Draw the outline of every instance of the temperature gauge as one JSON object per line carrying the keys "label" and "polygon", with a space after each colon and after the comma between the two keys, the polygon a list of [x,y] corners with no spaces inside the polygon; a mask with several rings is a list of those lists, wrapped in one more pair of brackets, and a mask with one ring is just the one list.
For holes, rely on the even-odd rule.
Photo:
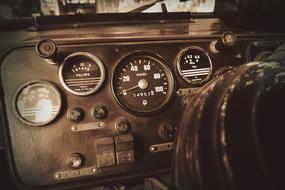
{"label": "temperature gauge", "polygon": [[48,82],[42,81],[30,81],[30,82],[23,84],[19,89],[16,94],[14,104],[15,112],[18,117],[22,122],[32,126],[40,126],[45,125],[51,122],[56,118],[60,111],[61,107],[61,97],[59,92],[55,86]]}
{"label": "temperature gauge", "polygon": [[182,50],[178,56],[177,63],[177,69],[181,77],[188,83],[194,85],[200,85],[206,83],[210,78],[212,71],[212,64],[211,60],[209,56],[202,48],[196,47],[189,47],[183,50]]}
{"label": "temperature gauge", "polygon": [[65,59],[63,64],[61,65],[59,73],[60,81],[64,88],[71,93],[75,95],[82,96],[86,96],[91,94],[97,91],[103,83],[105,78],[105,70],[103,65],[101,61],[95,56],[89,53],[82,52],[78,52],[70,55]]}

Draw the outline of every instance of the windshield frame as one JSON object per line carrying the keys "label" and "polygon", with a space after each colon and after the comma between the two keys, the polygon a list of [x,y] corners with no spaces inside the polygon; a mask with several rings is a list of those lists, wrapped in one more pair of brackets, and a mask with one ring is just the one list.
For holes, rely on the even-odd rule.
{"label": "windshield frame", "polygon": [[170,13],[98,13],[94,14],[74,15],[48,16],[40,16],[11,19],[6,20],[0,19],[0,30],[8,30],[25,29],[30,28],[33,30],[38,30],[50,28],[74,27],[87,26],[85,25],[95,24],[114,23],[112,24],[135,23],[141,23],[152,22],[156,23],[167,22],[188,22],[192,19],[205,18],[216,18],[216,15],[213,13],[201,13],[179,12],[172,12]]}

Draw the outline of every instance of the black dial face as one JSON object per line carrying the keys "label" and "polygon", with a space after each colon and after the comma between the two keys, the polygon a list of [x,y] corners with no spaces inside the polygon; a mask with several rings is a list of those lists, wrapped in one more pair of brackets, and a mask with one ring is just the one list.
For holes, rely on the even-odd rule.
{"label": "black dial face", "polygon": [[61,107],[61,99],[60,94],[56,88],[51,84],[47,82],[41,81],[33,81],[26,83],[20,87],[16,94],[14,105],[16,113],[19,119],[24,123],[28,124],[32,126],[40,126],[45,125],[51,122],[56,118],[60,111]]}
{"label": "black dial face", "polygon": [[187,83],[195,85],[198,84],[203,84],[207,82],[210,78],[212,71],[212,65],[211,60],[207,53],[202,49],[198,47],[190,47],[181,51],[181,52],[178,57],[177,62],[177,68],[180,75]]}
{"label": "black dial face", "polygon": [[170,100],[172,96],[174,89],[174,82],[172,74],[170,70],[162,60],[158,56],[148,53],[144,53],[140,52],[131,54],[124,58],[115,69],[112,80],[112,86],[114,95],[119,104],[128,110],[135,113],[142,114],[148,114],[156,112],[162,109]]}
{"label": "black dial face", "polygon": [[61,66],[59,76],[60,76],[60,80],[65,89],[75,95],[82,96],[90,95],[98,90],[104,81],[105,77],[105,72],[104,67],[101,61],[95,56],[91,54],[82,52],[78,52],[70,55],[66,58],[64,62]]}

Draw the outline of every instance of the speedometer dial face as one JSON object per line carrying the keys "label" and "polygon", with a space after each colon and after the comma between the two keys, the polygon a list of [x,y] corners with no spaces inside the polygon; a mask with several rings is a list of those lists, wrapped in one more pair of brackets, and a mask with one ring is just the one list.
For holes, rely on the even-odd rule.
{"label": "speedometer dial face", "polygon": [[178,56],[177,63],[177,69],[181,77],[188,83],[193,85],[202,84],[206,83],[210,78],[212,71],[212,63],[210,58],[208,54],[202,48],[196,47],[189,47],[183,50],[182,50]]}
{"label": "speedometer dial face", "polygon": [[128,55],[123,59],[121,61],[114,71],[112,79],[112,85],[113,93],[116,99],[123,108],[125,108],[133,113],[142,114],[150,114],[159,111],[163,108],[169,103],[174,91],[174,82],[172,74],[170,70],[162,59],[158,56],[150,53],[141,52],[137,52]]}
{"label": "speedometer dial face", "polygon": [[71,55],[67,57],[62,65],[61,64],[59,75],[61,83],[65,89],[75,95],[82,96],[90,95],[98,90],[104,81],[105,77],[105,70],[103,65],[101,61],[95,56],[89,53],[81,52],[71,54]]}

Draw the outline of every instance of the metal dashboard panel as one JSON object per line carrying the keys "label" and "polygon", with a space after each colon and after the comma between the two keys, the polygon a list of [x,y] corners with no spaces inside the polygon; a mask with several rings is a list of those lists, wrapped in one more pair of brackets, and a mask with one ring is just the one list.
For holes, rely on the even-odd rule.
{"label": "metal dashboard panel", "polygon": [[[183,112],[183,97],[176,94],[169,105],[162,111],[153,115],[144,117],[127,112],[119,106],[112,94],[111,83],[111,75],[120,59],[127,54],[139,50],[152,52],[160,55],[165,59],[172,72],[175,79],[176,89],[193,87],[181,79],[176,68],[176,59],[179,52],[183,49],[190,46],[198,46],[203,48],[207,51],[212,40],[202,39],[189,41],[165,41],[100,43],[78,44],[61,44],[57,46],[61,56],[65,57],[76,52],[88,52],[98,57],[102,62],[106,70],[106,79],[99,91],[91,95],[82,97],[73,95],[64,89],[59,80],[59,68],[61,63],[54,65],[49,64],[42,58],[37,55],[33,44],[17,48],[10,52],[5,58],[1,66],[1,77],[7,117],[6,134],[9,140],[10,152],[10,157],[12,161],[12,167],[17,180],[22,184],[29,187],[52,186],[64,183],[72,183],[92,181],[92,183],[99,183],[105,180],[112,180],[117,178],[132,177],[139,175],[148,175],[169,170],[171,166],[171,159],[172,151],[166,151],[150,152],[149,148],[154,145],[172,142],[161,137],[158,132],[159,126],[164,123],[177,127]],[[18,120],[13,109],[14,99],[17,90],[23,83],[33,80],[42,80],[50,82],[58,88],[62,98],[62,108],[60,113],[54,121],[46,126],[38,127],[32,127]],[[115,122],[121,119],[127,119],[130,123],[130,130],[126,133],[134,136],[134,148],[135,162],[131,164],[124,164],[103,168],[96,169],[97,160],[95,144],[96,139],[116,136],[113,129]],[[74,123],[68,120],[66,116],[68,110],[73,107],[80,107],[84,112],[84,119],[77,124],[82,124],[98,122],[104,122],[105,127],[94,130],[86,130],[74,133],[71,128]],[[67,157],[73,153],[81,153],[84,157],[84,164],[81,169],[81,173],[87,173],[88,175],[73,174],[76,176],[58,179],[58,172],[70,171],[71,173],[78,170],[71,170],[66,164]],[[214,70],[236,62],[232,55],[211,54]],[[95,105],[105,105],[109,112],[105,119],[99,120],[92,116],[91,111]],[[87,170],[93,168],[97,171],[91,174]]]}

